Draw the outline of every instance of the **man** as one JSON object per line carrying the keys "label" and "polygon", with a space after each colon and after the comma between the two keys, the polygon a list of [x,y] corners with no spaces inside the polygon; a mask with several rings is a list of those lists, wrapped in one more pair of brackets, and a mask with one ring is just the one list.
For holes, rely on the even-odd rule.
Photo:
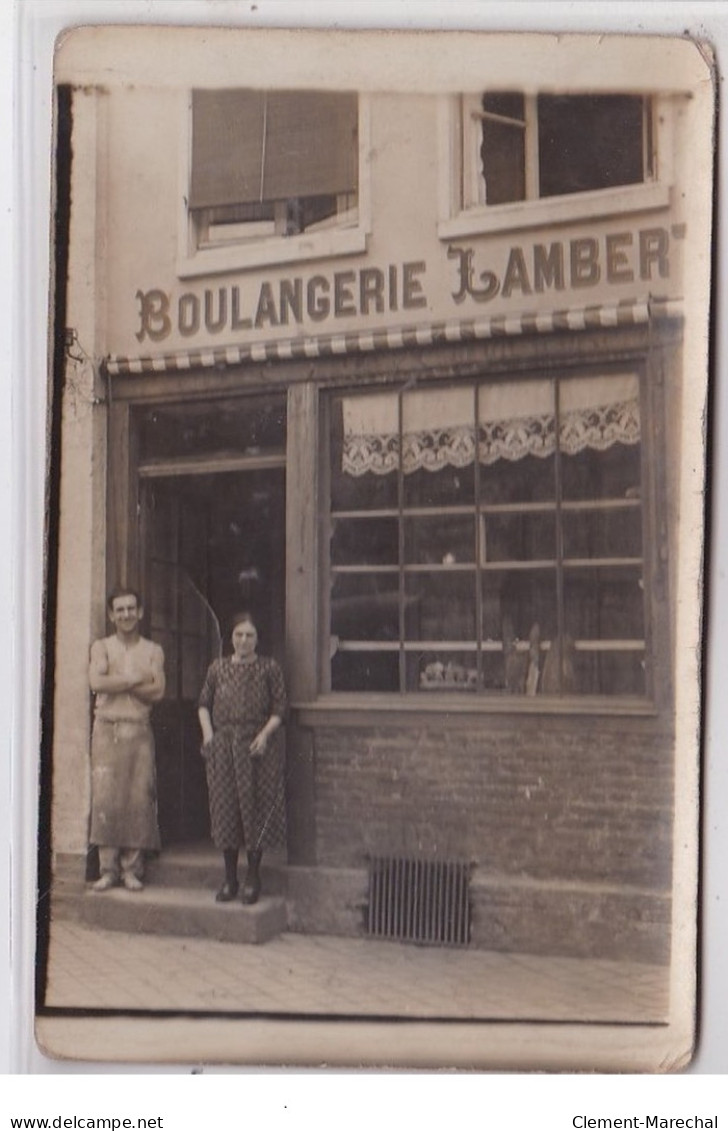
{"label": "man", "polygon": [[163,697],[165,688],[164,655],[160,646],[141,636],[139,626],[143,616],[142,601],[134,589],[116,589],[108,598],[108,614],[115,631],[111,636],[93,642],[90,655],[89,684],[96,697],[91,747],[92,797],[90,840],[99,850],[100,877],[93,886],[95,891],[105,891],[121,882],[128,891],[141,891],[145,850],[159,849],[154,740],[150,722],[151,706]]}

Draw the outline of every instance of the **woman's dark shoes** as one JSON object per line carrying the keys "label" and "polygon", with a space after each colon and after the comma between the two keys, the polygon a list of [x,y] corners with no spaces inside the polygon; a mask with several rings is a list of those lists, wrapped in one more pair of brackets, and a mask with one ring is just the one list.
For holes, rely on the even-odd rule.
{"label": "woman's dark shoes", "polygon": [[246,876],[243,888],[241,900],[244,905],[252,905],[258,902],[261,889],[261,883],[259,874],[257,870],[253,871],[251,868]]}
{"label": "woman's dark shoes", "polygon": [[215,897],[216,902],[229,902],[235,899],[238,893],[238,882],[231,883],[230,881],[226,880],[222,885]]}
{"label": "woman's dark shoes", "polygon": [[260,868],[261,864],[262,854],[259,850],[252,850],[247,853],[247,861],[248,865],[244,882],[242,896],[242,903],[245,905],[254,905],[258,900],[261,889]]}

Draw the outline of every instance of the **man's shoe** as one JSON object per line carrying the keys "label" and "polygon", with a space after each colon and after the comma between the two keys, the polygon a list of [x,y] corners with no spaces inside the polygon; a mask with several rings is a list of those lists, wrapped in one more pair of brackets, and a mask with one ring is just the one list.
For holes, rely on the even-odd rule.
{"label": "man's shoe", "polygon": [[103,892],[108,890],[117,885],[117,879],[112,873],[103,873],[97,881],[92,886],[92,890],[95,892]]}
{"label": "man's shoe", "polygon": [[123,883],[126,890],[133,892],[138,892],[144,889],[144,884],[134,875],[130,873],[125,875],[123,878]]}

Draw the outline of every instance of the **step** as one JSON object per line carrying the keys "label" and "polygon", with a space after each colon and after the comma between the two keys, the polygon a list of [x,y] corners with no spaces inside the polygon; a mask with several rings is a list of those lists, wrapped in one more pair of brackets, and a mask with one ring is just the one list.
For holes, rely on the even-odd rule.
{"label": "step", "polygon": [[[165,849],[157,856],[149,859],[146,866],[146,877],[150,885],[177,888],[196,888],[214,893],[220,887],[224,874],[222,855],[211,846],[190,845]],[[286,859],[283,853],[271,853],[263,857],[261,872],[263,890],[266,895],[286,895]],[[245,874],[245,852],[241,851],[239,867],[239,875],[241,884]]]}
{"label": "step", "polygon": [[215,903],[215,888],[208,890],[151,886],[133,894],[120,887],[101,893],[93,892],[90,888],[72,900],[66,897],[54,906],[54,913],[100,929],[124,931],[135,933],[204,938],[219,941],[253,944],[265,943],[287,929],[286,901],[279,896],[263,895],[255,905],[245,906],[238,899],[229,903]]}

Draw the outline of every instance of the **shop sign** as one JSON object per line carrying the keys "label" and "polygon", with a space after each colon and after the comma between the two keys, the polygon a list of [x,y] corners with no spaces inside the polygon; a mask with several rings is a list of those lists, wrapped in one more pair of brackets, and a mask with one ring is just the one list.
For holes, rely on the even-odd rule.
{"label": "shop sign", "polygon": [[[308,279],[300,276],[261,281],[251,300],[239,283],[205,288],[202,294],[187,290],[176,298],[160,288],[137,291],[139,326],[135,334],[138,341],[160,342],[174,334],[183,338],[270,329],[290,325],[319,324],[338,319],[357,317],[365,318],[431,307],[427,289],[428,264],[422,260],[378,267],[372,266],[315,274]],[[529,247],[513,244],[498,263],[493,263],[488,247],[449,245],[446,256],[454,264],[450,300],[457,305],[469,300],[483,305],[495,299],[520,301],[530,295],[635,283],[649,283],[670,278],[670,239],[683,238],[684,228],[649,227],[644,229],[536,243]]]}

